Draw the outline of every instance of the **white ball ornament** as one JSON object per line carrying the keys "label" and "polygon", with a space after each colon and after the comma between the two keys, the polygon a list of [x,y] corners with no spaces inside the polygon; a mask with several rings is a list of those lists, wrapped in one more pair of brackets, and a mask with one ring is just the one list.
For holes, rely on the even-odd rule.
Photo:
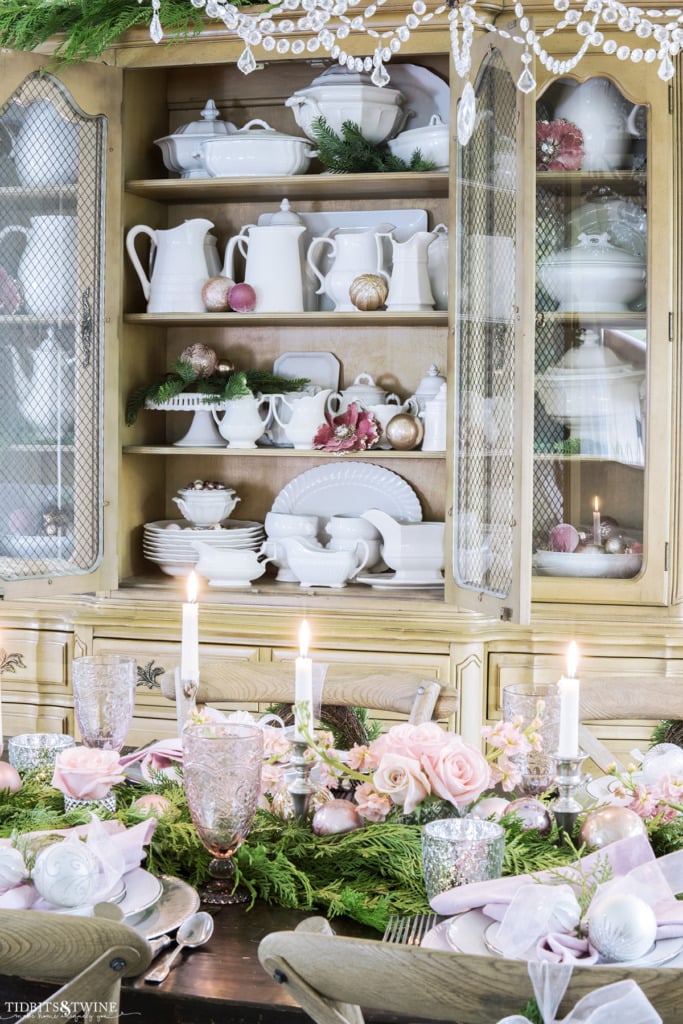
{"label": "white ball ornament", "polygon": [[628,961],[640,959],[651,949],[655,941],[657,927],[656,918],[652,907],[637,895],[612,893],[598,898],[589,911],[588,932],[589,940],[603,960],[610,962]]}
{"label": "white ball ornament", "polygon": [[40,895],[49,902],[58,906],[73,907],[85,905],[91,901],[98,889],[100,868],[99,860],[84,843],[65,841],[46,847],[38,854],[32,873],[32,879]]}
{"label": "white ball ornament", "polygon": [[356,806],[348,800],[335,799],[327,802],[315,812],[312,821],[312,828],[315,834],[320,836],[338,834],[356,830],[363,826],[363,820]]}

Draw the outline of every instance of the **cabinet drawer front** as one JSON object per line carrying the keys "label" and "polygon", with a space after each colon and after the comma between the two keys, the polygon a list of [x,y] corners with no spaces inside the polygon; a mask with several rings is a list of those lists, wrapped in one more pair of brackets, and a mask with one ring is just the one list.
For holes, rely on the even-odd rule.
{"label": "cabinet drawer front", "polygon": [[[95,639],[93,646],[93,654],[126,654],[136,657],[138,669],[138,680],[136,696],[136,708],[156,709],[169,713],[171,718],[175,718],[174,704],[164,696],[165,692],[174,693],[174,670],[180,666],[181,644],[146,640]],[[230,646],[217,644],[200,644],[200,669],[202,682],[219,685],[222,675],[222,665],[255,662],[259,660],[259,649],[255,647]],[[239,706],[247,710],[257,710],[257,704]],[[212,702],[221,707],[222,703]]]}
{"label": "cabinet drawer front", "polygon": [[4,629],[0,637],[0,646],[6,654],[6,663],[2,673],[2,683],[3,697],[14,693],[22,700],[36,699],[40,694],[68,694],[68,673],[67,669],[72,642],[72,635],[55,632],[32,630]]}
{"label": "cabinet drawer front", "polygon": [[3,730],[6,736],[14,736],[26,733],[48,733],[73,734],[73,727],[72,714],[64,709],[53,707],[41,707],[23,704],[13,704],[9,702],[3,701]]}

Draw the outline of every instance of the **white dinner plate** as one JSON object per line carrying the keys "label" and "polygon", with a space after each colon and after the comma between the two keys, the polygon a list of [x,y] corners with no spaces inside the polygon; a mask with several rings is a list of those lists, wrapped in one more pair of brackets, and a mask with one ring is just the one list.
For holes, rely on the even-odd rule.
{"label": "white dinner plate", "polygon": [[[185,520],[162,520],[144,524],[144,530],[156,535],[160,533],[171,536],[171,543],[175,536],[180,530],[186,534],[185,540],[189,535],[193,539],[215,538],[227,531],[236,531],[243,530],[252,531],[262,529],[262,524],[254,521],[229,520],[218,530],[194,528]],[[172,526],[178,526],[179,530],[168,528]]]}
{"label": "white dinner plate", "polygon": [[[640,958],[626,961],[608,961],[598,960],[598,965],[607,965],[611,967],[652,967],[661,965],[669,961],[678,954],[683,947],[683,936],[657,940],[650,951]],[[495,956],[504,956],[495,944],[500,922],[494,922],[489,924],[485,931],[484,940],[487,947]],[[538,961],[535,947],[518,956],[518,959],[529,961]]]}
{"label": "white dinner plate", "polygon": [[193,887],[179,879],[169,876],[162,876],[160,883],[160,896],[152,905],[140,912],[126,916],[125,923],[134,928],[140,935],[149,940],[174,930],[189,916],[200,908],[200,899],[197,892]]}
{"label": "white dinner plate", "polygon": [[340,461],[318,466],[304,472],[289,482],[276,497],[272,507],[272,512],[292,514],[309,514],[328,518],[333,515],[359,515],[372,508],[380,509],[395,518],[408,522],[418,522],[422,520],[422,511],[418,497],[408,483],[395,473],[373,464]]}
{"label": "white dinner plate", "polygon": [[390,87],[398,89],[405,96],[404,109],[415,111],[406,124],[403,130],[409,130],[429,125],[432,115],[437,114],[445,124],[449,124],[450,108],[450,89],[448,84],[427,68],[412,64],[398,64],[390,63],[387,68],[390,76]]}
{"label": "white dinner plate", "polygon": [[537,574],[546,576],[600,578],[631,578],[637,575],[642,565],[642,554],[611,554],[599,552],[570,552],[539,551],[533,555],[532,566]]}
{"label": "white dinner plate", "polygon": [[118,904],[126,917],[132,915],[139,914],[155,904],[161,896],[163,887],[160,879],[142,868],[135,868],[124,876],[126,888],[125,896]]}
{"label": "white dinner plate", "polygon": [[289,379],[306,378],[310,380],[312,384],[324,389],[328,388],[335,392],[339,389],[340,367],[339,360],[332,352],[286,352],[274,361],[273,368],[273,374]]}

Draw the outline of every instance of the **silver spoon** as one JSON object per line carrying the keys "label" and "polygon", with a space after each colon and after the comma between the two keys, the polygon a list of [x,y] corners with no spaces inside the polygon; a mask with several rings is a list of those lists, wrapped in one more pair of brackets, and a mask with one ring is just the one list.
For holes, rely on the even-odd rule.
{"label": "silver spoon", "polygon": [[212,935],[214,928],[214,922],[212,916],[205,912],[199,912],[192,915],[181,924],[177,931],[176,938],[177,945],[170,953],[166,955],[152,971],[145,976],[145,982],[160,983],[165,980],[179,955],[185,947],[194,948],[206,943]]}

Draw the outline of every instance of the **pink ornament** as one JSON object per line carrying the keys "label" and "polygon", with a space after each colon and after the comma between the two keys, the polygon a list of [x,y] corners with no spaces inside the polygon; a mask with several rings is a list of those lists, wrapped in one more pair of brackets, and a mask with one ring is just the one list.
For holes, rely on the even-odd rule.
{"label": "pink ornament", "polygon": [[231,278],[221,275],[217,275],[207,280],[202,289],[202,300],[207,311],[212,312],[222,312],[227,311],[231,308],[228,298],[229,293],[235,283]]}
{"label": "pink ornament", "polygon": [[548,546],[550,551],[571,553],[576,550],[580,540],[579,535],[575,527],[570,524],[560,523],[552,528],[549,532],[549,542]]}
{"label": "pink ornament", "polygon": [[0,791],[8,791],[11,793],[17,793],[22,787],[22,780],[17,770],[11,764],[4,762],[0,762]]}
{"label": "pink ornament", "polygon": [[552,820],[550,812],[545,804],[533,798],[524,797],[510,802],[505,813],[519,817],[521,821],[523,831],[537,830],[541,836],[547,835],[551,830]]}
{"label": "pink ornament", "polygon": [[363,826],[363,820],[358,810],[354,804],[346,800],[335,799],[327,802],[316,811],[312,820],[312,828],[315,834],[320,836],[338,834],[356,830]]}
{"label": "pink ornament", "polygon": [[153,793],[149,793],[137,798],[132,805],[144,812],[147,816],[162,817],[166,815],[171,809],[172,805],[168,799],[160,794]]}
{"label": "pink ornament", "polygon": [[232,310],[239,313],[244,313],[251,312],[255,309],[256,303],[256,294],[252,286],[246,283],[234,284],[228,292],[228,302]]}

